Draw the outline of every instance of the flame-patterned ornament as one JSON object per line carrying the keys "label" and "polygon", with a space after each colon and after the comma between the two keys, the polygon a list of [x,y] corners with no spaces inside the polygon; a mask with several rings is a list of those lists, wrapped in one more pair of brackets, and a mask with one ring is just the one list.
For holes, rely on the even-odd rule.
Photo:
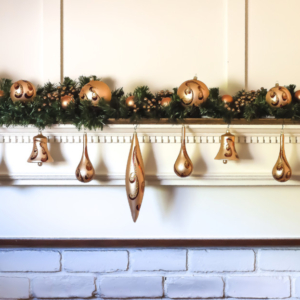
{"label": "flame-patterned ornament", "polygon": [[133,221],[136,222],[137,218],[138,218],[143,198],[144,194],[145,186],[145,175],[143,161],[138,140],[136,132],[133,135],[131,146],[128,159],[126,171],[126,190],[128,201],[130,208],[132,216]]}

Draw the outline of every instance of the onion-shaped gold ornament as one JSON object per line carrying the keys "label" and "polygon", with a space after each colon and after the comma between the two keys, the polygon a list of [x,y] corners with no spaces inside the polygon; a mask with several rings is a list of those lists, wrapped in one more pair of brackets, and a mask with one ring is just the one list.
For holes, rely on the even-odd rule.
{"label": "onion-shaped gold ornament", "polygon": [[288,89],[282,86],[279,86],[279,84],[276,84],[276,86],[270,89],[267,94],[266,96],[266,100],[268,104],[272,107],[276,107],[276,108],[285,106],[291,103],[292,99],[292,97]]}
{"label": "onion-shaped gold ornament", "polygon": [[174,165],[174,171],[177,176],[182,177],[186,177],[190,176],[193,170],[193,165],[191,159],[190,159],[186,149],[185,140],[185,130],[186,132],[185,126],[182,127],[181,146],[180,151],[178,156]]}
{"label": "onion-shaped gold ornament", "polygon": [[130,208],[133,221],[136,222],[137,218],[138,218],[143,199],[145,187],[145,177],[144,166],[139,144],[136,132],[134,132],[128,159],[126,171],[126,177],[125,182],[128,201]]}
{"label": "onion-shaped gold ornament", "polygon": [[280,149],[279,156],[276,163],[273,168],[272,173],[274,179],[280,182],[285,182],[289,180],[291,178],[292,174],[292,170],[286,158],[284,146],[284,135],[285,134],[281,133],[280,138]]}
{"label": "onion-shaped gold ornament", "polygon": [[33,101],[33,100],[36,95],[36,90],[33,84],[28,81],[23,80],[19,80],[12,85],[10,89],[10,96],[13,102],[21,101],[26,102],[28,102]]}
{"label": "onion-shaped gold ornament", "polygon": [[95,80],[91,81],[82,88],[79,95],[80,100],[87,100],[91,101],[93,105],[97,105],[101,98],[102,98],[107,102],[111,101],[112,96],[111,91],[108,86],[108,85],[103,82]]}
{"label": "onion-shaped gold ornament", "polygon": [[183,105],[186,106],[199,106],[206,101],[209,96],[209,90],[205,84],[197,79],[197,77],[193,77],[195,79],[186,81],[179,86],[177,93],[178,95],[181,99]]}

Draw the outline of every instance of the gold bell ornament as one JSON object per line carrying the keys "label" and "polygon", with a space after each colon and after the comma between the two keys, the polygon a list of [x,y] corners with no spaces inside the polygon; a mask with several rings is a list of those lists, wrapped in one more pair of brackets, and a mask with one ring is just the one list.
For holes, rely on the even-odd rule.
{"label": "gold bell ornament", "polygon": [[75,174],[78,181],[80,181],[84,183],[90,182],[94,177],[95,175],[95,171],[93,166],[89,158],[87,147],[87,135],[88,134],[84,133],[83,138],[83,151],[82,156],[80,162],[77,167]]}
{"label": "gold bell ornament", "polygon": [[27,161],[29,163],[38,163],[38,166],[42,166],[43,163],[49,163],[54,162],[53,158],[51,156],[49,151],[47,147],[47,137],[43,136],[41,132],[39,132],[39,134],[33,138],[33,149],[31,154]]}
{"label": "gold bell ornament", "polygon": [[126,187],[126,192],[130,208],[133,221],[136,222],[139,215],[140,210],[144,195],[145,185],[145,177],[144,166],[137,135],[136,131],[135,131],[132,138],[131,146],[127,163],[125,183]]}
{"label": "gold bell ornament", "polygon": [[193,165],[191,160],[186,150],[185,137],[186,129],[184,125],[182,128],[181,144],[181,148],[178,156],[176,161],[174,165],[174,171],[177,176],[182,177],[186,177],[190,176],[193,170]]}
{"label": "gold bell ornament", "polygon": [[231,134],[229,129],[227,129],[226,133],[221,136],[221,143],[219,151],[215,158],[215,160],[223,160],[223,163],[226,164],[228,160],[239,160],[239,157],[236,151],[235,146],[235,136],[232,134]]}
{"label": "gold bell ornament", "polygon": [[273,168],[272,173],[274,179],[280,182],[285,182],[289,180],[291,178],[292,174],[292,170],[286,158],[284,146],[284,134],[285,133],[281,132],[280,139],[280,147],[279,156]]}

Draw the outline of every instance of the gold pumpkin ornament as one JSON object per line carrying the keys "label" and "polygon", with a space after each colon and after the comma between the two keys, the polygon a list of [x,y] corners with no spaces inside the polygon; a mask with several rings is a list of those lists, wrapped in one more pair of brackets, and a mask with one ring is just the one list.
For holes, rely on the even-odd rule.
{"label": "gold pumpkin ornament", "polygon": [[291,103],[292,99],[292,97],[288,89],[282,86],[279,86],[279,84],[276,84],[276,86],[270,89],[267,94],[266,96],[266,100],[268,104],[272,107],[276,107],[276,108],[285,106]]}
{"label": "gold pumpkin ornament", "polygon": [[97,105],[101,98],[103,98],[107,102],[111,101],[112,96],[111,91],[107,84],[101,81],[97,81],[93,80],[94,81],[91,81],[82,88],[79,95],[80,100],[87,100],[91,101],[93,105]]}
{"label": "gold pumpkin ornament", "polygon": [[179,86],[177,93],[178,95],[181,99],[183,105],[186,106],[199,106],[205,102],[209,96],[209,90],[205,84],[197,79],[197,77],[193,77],[195,79],[186,81]]}
{"label": "gold pumpkin ornament", "polygon": [[36,95],[36,90],[32,83],[28,81],[24,80],[19,80],[12,85],[10,89],[10,96],[13,102],[21,101],[26,102],[28,102],[33,101],[33,100]]}

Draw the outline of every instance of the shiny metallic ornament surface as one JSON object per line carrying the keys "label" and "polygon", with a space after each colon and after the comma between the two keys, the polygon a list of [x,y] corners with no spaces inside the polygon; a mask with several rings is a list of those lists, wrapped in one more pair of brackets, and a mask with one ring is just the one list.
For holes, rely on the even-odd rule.
{"label": "shiny metallic ornament surface", "polygon": [[90,182],[94,177],[95,175],[95,171],[93,166],[89,158],[87,147],[87,135],[88,134],[84,133],[83,138],[83,151],[82,156],[80,162],[77,167],[76,170],[75,174],[78,181],[79,180],[81,182],[86,183]]}
{"label": "shiny metallic ornament surface", "polygon": [[282,107],[287,105],[291,103],[292,99],[292,97],[288,89],[282,86],[279,86],[279,84],[276,84],[276,86],[270,89],[267,94],[266,97],[266,102],[272,107]]}
{"label": "shiny metallic ornament surface", "polygon": [[72,102],[74,102],[74,99],[73,95],[64,95],[66,96],[62,96],[61,99],[61,105],[63,109],[66,109],[68,105]]}
{"label": "shiny metallic ornament surface", "polygon": [[43,163],[50,163],[54,162],[53,158],[51,156],[47,146],[47,137],[43,136],[40,132],[38,135],[33,138],[33,149],[31,154],[27,161],[29,163],[38,163],[38,166],[42,166]]}
{"label": "shiny metallic ornament surface", "polygon": [[292,174],[292,170],[286,158],[284,146],[284,135],[285,134],[281,133],[280,138],[280,150],[278,159],[273,168],[272,173],[274,179],[280,182],[285,182],[289,180],[291,178]]}
{"label": "shiny metallic ornament surface", "polygon": [[161,106],[165,107],[169,106],[171,102],[171,98],[169,97],[164,97],[166,98],[162,98],[161,102]]}
{"label": "shiny metallic ornament surface", "polygon": [[134,96],[129,96],[125,101],[125,103],[128,108],[132,108],[132,110],[135,106]]}
{"label": "shiny metallic ornament surface", "polygon": [[181,146],[180,151],[178,156],[174,165],[174,171],[177,176],[182,177],[186,177],[190,176],[193,170],[193,165],[191,159],[190,159],[186,149],[185,140],[185,134],[186,130],[185,126],[182,127]]}
{"label": "shiny metallic ornament surface", "polygon": [[127,163],[125,183],[126,187],[126,192],[130,208],[133,221],[136,222],[137,218],[138,218],[144,194],[145,188],[145,174],[143,161],[138,140],[136,132],[134,132],[132,139],[131,146]]}
{"label": "shiny metallic ornament surface", "polygon": [[239,157],[236,151],[235,146],[235,137],[233,134],[232,135],[228,129],[225,134],[221,136],[221,142],[219,151],[215,158],[215,160],[223,160],[223,163],[226,164],[228,160],[239,160]]}
{"label": "shiny metallic ornament surface", "polygon": [[79,95],[80,100],[87,100],[91,101],[93,105],[97,105],[101,98],[103,98],[107,102],[111,101],[112,95],[111,91],[107,84],[103,83],[105,82],[97,81],[93,80],[84,86],[82,88]]}
{"label": "shiny metallic ornament surface", "polygon": [[297,100],[300,101],[300,90],[296,91],[294,95]]}
{"label": "shiny metallic ornament surface", "polygon": [[229,95],[223,95],[221,98],[222,102],[227,103],[231,103],[233,101],[233,97]]}
{"label": "shiny metallic ornament surface", "polygon": [[3,97],[4,95],[4,91],[2,90],[0,90],[0,97]]}
{"label": "shiny metallic ornament surface", "polygon": [[183,105],[186,106],[199,106],[206,101],[209,96],[209,90],[205,84],[197,79],[197,77],[193,77],[195,79],[186,81],[179,86],[177,93],[178,95],[181,99]]}
{"label": "shiny metallic ornament surface", "polygon": [[33,100],[36,95],[36,90],[32,83],[28,82],[30,81],[23,80],[19,80],[12,85],[10,89],[10,96],[13,102],[21,101],[24,102],[28,102],[33,101]]}

